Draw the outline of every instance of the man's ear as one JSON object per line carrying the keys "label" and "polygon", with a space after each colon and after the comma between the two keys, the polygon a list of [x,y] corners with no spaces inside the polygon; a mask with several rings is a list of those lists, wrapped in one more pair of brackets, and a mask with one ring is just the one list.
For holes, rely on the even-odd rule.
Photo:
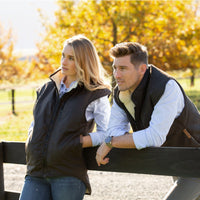
{"label": "man's ear", "polygon": [[142,64],[140,67],[140,70],[143,75],[144,75],[147,69],[147,65],[146,64]]}

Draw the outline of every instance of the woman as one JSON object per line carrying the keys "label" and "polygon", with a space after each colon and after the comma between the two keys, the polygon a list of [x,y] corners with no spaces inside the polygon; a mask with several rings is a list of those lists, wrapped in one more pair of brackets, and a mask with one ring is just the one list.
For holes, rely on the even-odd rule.
{"label": "woman", "polygon": [[[87,174],[87,171],[82,154],[82,148],[86,147],[95,146],[101,143],[104,139],[110,113],[110,105],[108,99],[108,95],[110,94],[109,85],[105,84],[103,74],[103,69],[101,65],[95,48],[89,39],[81,35],[77,35],[65,41],[61,61],[61,67],[54,73],[50,77],[51,80],[45,84],[37,92],[37,100],[34,107],[34,121],[29,131],[29,136],[26,145],[27,173],[24,186],[19,200],[82,200],[85,193],[91,193],[91,190]],[[97,127],[97,131],[92,133],[95,120]]]}

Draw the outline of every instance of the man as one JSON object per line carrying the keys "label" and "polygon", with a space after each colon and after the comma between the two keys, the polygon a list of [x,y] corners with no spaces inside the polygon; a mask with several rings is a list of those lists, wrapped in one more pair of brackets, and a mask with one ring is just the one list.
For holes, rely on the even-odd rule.
{"label": "man", "polygon": [[[164,72],[152,65],[148,65],[148,53],[146,47],[140,44],[131,42],[118,44],[110,50],[111,55],[114,59],[113,66],[113,73],[117,83],[117,86],[114,91],[114,99],[108,129],[109,138],[108,136],[105,141],[99,148],[97,152],[96,159],[99,166],[102,164],[106,164],[110,161],[106,156],[112,147],[121,148],[133,148],[140,149],[152,146],[156,147],[163,146],[200,146],[200,116],[198,110],[185,94],[181,86],[174,79]],[[192,200],[197,198],[200,194],[200,179],[192,178],[179,178],[173,188],[165,198],[167,200]],[[130,134],[129,135],[129,123],[134,133]]]}

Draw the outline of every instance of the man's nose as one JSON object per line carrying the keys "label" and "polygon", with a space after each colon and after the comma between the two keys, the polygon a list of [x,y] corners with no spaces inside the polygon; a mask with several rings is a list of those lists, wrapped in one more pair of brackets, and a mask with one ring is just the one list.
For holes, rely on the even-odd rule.
{"label": "man's nose", "polygon": [[121,75],[119,70],[116,69],[114,72],[114,76],[117,80],[118,77],[119,79]]}

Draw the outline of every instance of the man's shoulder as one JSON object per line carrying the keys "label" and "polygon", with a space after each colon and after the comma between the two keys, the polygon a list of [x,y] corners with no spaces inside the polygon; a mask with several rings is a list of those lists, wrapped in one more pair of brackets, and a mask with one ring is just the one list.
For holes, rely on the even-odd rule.
{"label": "man's shoulder", "polygon": [[173,77],[169,75],[169,74],[155,66],[151,64],[150,66],[149,64],[150,72],[151,76],[156,79],[158,78],[162,78],[163,80],[163,78],[168,80],[173,78]]}
{"label": "man's shoulder", "polygon": [[165,88],[166,85],[169,80],[174,79],[171,76],[162,70],[152,65],[150,67],[150,74],[149,83],[149,87],[153,88],[153,90]]}

